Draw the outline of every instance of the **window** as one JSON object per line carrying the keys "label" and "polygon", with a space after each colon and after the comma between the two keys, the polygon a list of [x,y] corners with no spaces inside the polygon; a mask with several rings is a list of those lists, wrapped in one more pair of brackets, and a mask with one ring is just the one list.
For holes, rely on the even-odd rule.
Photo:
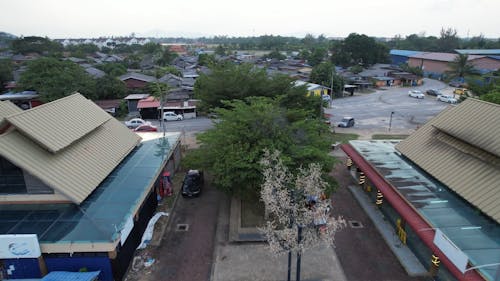
{"label": "window", "polygon": [[0,194],[20,194],[27,193],[27,191],[22,170],[3,157],[0,157]]}

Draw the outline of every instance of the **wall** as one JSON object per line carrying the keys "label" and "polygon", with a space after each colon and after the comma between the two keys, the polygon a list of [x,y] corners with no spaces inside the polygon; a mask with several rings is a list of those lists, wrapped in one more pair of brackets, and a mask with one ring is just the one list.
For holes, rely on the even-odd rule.
{"label": "wall", "polygon": [[425,72],[429,72],[442,74],[446,71],[449,70],[448,64],[449,63],[444,61],[424,60],[417,58],[410,58],[408,64],[412,67],[423,67]]}
{"label": "wall", "polygon": [[487,70],[494,71],[500,68],[500,60],[496,60],[491,58],[485,57],[469,61],[476,69],[481,70]]}
{"label": "wall", "polygon": [[144,88],[146,86],[147,82],[130,78],[131,79],[127,79],[123,82],[125,83],[127,88],[131,89],[140,88]]}

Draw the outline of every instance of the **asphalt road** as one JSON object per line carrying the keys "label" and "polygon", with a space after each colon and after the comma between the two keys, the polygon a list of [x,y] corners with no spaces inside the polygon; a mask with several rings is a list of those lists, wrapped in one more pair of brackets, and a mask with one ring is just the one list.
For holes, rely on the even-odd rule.
{"label": "asphalt road", "polygon": [[436,100],[436,97],[426,95],[424,99],[419,99],[407,96],[410,89],[420,90],[424,92],[428,89],[438,89],[445,93],[451,93],[452,88],[447,87],[447,85],[437,80],[425,79],[424,85],[416,87],[394,87],[368,94],[359,94],[339,99],[333,99],[333,108],[325,108],[325,112],[332,115],[330,118],[332,124],[337,124],[345,116],[355,117],[356,123],[353,129],[368,129],[380,131],[388,130],[391,113],[393,111],[391,128],[396,131],[401,130],[415,129],[419,125],[423,124],[436,115],[450,104],[444,103]]}

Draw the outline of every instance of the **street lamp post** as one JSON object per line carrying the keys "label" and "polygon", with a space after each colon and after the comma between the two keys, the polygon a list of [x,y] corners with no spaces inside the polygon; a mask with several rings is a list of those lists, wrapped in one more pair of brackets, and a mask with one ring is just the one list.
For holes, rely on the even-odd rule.
{"label": "street lamp post", "polygon": [[394,112],[395,111],[391,111],[389,125],[389,132],[390,132],[392,124],[392,119]]}

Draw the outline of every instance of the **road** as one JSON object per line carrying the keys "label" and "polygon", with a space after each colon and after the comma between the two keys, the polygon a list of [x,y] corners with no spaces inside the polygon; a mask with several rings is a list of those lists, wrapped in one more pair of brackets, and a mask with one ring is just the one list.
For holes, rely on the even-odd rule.
{"label": "road", "polygon": [[428,89],[438,89],[444,93],[451,93],[452,88],[447,87],[447,85],[439,81],[425,78],[423,86],[413,87],[394,87],[368,94],[358,94],[354,96],[337,99],[333,99],[333,108],[325,108],[325,112],[332,115],[330,118],[332,124],[336,124],[341,120],[343,116],[351,116],[355,118],[356,124],[350,131],[358,129],[366,129],[379,132],[388,131],[391,112],[393,112],[392,119],[391,130],[396,131],[407,131],[423,124],[436,115],[450,104],[444,103],[436,100],[436,97],[426,95],[424,99],[418,99],[407,96],[410,89],[420,90],[424,92]]}

